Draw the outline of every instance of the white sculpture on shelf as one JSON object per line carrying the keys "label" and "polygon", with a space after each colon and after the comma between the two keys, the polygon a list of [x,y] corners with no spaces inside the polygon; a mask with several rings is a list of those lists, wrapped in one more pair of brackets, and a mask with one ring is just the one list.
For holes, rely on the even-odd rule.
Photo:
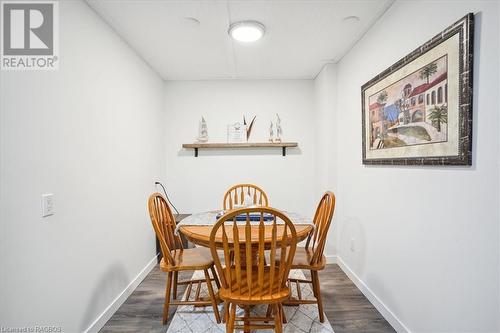
{"label": "white sculpture on shelf", "polygon": [[277,118],[276,123],[276,137],[274,141],[277,142],[281,142],[282,130],[281,124],[281,120],[278,114],[276,114]]}
{"label": "white sculpture on shelf", "polygon": [[271,120],[269,130],[269,142],[273,142],[274,138],[274,134],[273,123]]}
{"label": "white sculpture on shelf", "polygon": [[207,142],[209,138],[208,135],[207,126],[206,121],[203,116],[202,116],[201,120],[199,124],[199,129],[197,141],[200,142]]}
{"label": "white sculpture on shelf", "polygon": [[249,193],[246,193],[244,197],[244,199],[243,206],[245,207],[249,207],[254,205],[253,199],[252,198]]}

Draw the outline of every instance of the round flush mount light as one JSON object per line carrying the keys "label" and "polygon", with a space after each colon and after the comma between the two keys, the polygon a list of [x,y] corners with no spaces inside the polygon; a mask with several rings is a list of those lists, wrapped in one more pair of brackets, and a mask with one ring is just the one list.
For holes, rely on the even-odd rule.
{"label": "round flush mount light", "polygon": [[265,27],[262,23],[255,21],[239,21],[241,22],[236,22],[230,25],[228,33],[234,40],[247,43],[254,42],[262,38],[265,32]]}

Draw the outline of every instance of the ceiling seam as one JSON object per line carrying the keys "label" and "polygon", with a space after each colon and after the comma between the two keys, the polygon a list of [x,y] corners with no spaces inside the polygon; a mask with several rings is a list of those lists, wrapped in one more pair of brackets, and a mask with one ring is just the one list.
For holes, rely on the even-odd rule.
{"label": "ceiling seam", "polygon": [[332,64],[337,64],[356,46],[371,29],[377,22],[379,22],[384,15],[392,6],[396,1],[397,0],[389,0],[383,8],[378,16],[375,17],[365,30],[346,50],[336,61],[328,62],[324,64],[323,65],[317,73],[312,77],[314,81],[327,65]]}
{"label": "ceiling seam", "polygon": [[88,0],[84,0],[86,1],[83,1],[104,23],[114,32],[117,37],[141,59],[152,72],[158,76],[161,80],[165,82],[166,80],[144,57],[140,54],[138,50],[133,47],[111,24],[111,23],[106,20],[91,4]]}
{"label": "ceiling seam", "polygon": [[[237,78],[239,73],[238,68],[236,56],[236,52],[235,48],[234,41],[231,37],[230,39],[232,54],[233,64],[233,71],[232,78]],[[228,28],[231,24],[231,17],[229,1],[227,0],[226,1],[226,10],[227,16]]]}
{"label": "ceiling seam", "polygon": [[232,77],[215,77],[213,78],[192,78],[178,79],[174,78],[166,79],[165,82],[181,82],[186,81],[190,82],[197,81],[229,81],[233,80],[234,81],[238,80],[245,81],[259,81],[257,80],[266,81],[314,81],[313,77],[236,77],[238,78]]}
{"label": "ceiling seam", "polygon": [[384,6],[379,15],[375,17],[372,21],[367,27],[364,32],[360,35],[334,63],[336,64],[340,62],[359,42],[372,28],[377,22],[379,22],[384,15],[392,6],[396,1],[397,0],[389,0],[385,6]]}
{"label": "ceiling seam", "polygon": [[[325,67],[330,64],[338,64],[359,42],[384,15],[392,6],[397,0],[388,0],[378,15],[372,19],[365,30],[361,34],[346,50],[336,61],[324,63],[316,74],[306,78],[274,78],[258,77],[238,78],[238,68],[236,58],[236,52],[234,42],[232,39],[231,44],[233,67],[234,72],[231,77],[215,78],[189,79],[171,79],[165,78],[140,54],[138,50],[131,45],[99,12],[92,6],[90,0],[84,0],[85,3],[121,40],[146,64],[162,81],[195,81],[240,79],[245,80],[315,80]],[[231,17],[229,5],[229,1],[225,0],[226,6],[228,24],[231,25]]]}

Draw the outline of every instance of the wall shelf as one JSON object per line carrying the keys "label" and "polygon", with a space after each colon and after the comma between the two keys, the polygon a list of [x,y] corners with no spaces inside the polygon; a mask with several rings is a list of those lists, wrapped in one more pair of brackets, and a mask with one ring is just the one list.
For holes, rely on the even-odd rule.
{"label": "wall shelf", "polygon": [[291,147],[297,147],[299,143],[295,142],[272,142],[257,143],[250,142],[246,143],[200,143],[182,144],[182,148],[187,148],[194,149],[194,156],[197,157],[198,155],[198,149],[231,149],[254,148],[271,148],[275,147],[282,148],[282,155],[286,157],[286,148]]}

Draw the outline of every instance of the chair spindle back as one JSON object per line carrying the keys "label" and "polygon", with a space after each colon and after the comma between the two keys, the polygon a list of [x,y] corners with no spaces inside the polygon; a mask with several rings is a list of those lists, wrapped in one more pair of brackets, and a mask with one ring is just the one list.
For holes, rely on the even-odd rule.
{"label": "chair spindle back", "polygon": [[[180,236],[176,235],[175,234],[176,223],[171,210],[168,204],[164,198],[160,193],[154,193],[149,197],[148,204],[150,217],[157,237],[159,241],[163,257],[164,257],[168,264],[175,265],[175,252],[184,250]],[[173,251],[174,257],[172,254]]]}
{"label": "chair spindle back", "polygon": [[[210,249],[223,287],[244,296],[261,295],[267,295],[275,293],[285,288],[288,275],[296,249],[297,237],[294,225],[287,216],[275,209],[266,207],[254,207],[237,209],[223,215],[214,226],[210,238]],[[225,265],[223,268],[217,250],[217,242],[223,249],[223,257]],[[250,221],[250,214],[260,215],[259,221]],[[272,221],[264,221],[264,214],[270,214]],[[266,263],[265,256],[265,250],[270,251],[269,259]],[[237,221],[236,216],[244,216],[245,221]],[[280,219],[285,224],[277,224]]]}
{"label": "chair spindle back", "polygon": [[331,222],[335,206],[335,196],[331,191],[327,191],[320,200],[314,218],[315,227],[312,233],[308,236],[305,247],[309,249],[309,245],[313,251],[313,255],[309,264],[313,265],[319,263],[322,258],[328,232]]}
{"label": "chair spindle back", "polygon": [[246,194],[252,198],[253,204],[261,206],[268,206],[268,199],[266,193],[259,187],[255,185],[251,184],[238,184],[233,186],[227,190],[224,196],[223,203],[223,210],[230,210],[234,208],[234,205],[241,205],[244,203]]}

